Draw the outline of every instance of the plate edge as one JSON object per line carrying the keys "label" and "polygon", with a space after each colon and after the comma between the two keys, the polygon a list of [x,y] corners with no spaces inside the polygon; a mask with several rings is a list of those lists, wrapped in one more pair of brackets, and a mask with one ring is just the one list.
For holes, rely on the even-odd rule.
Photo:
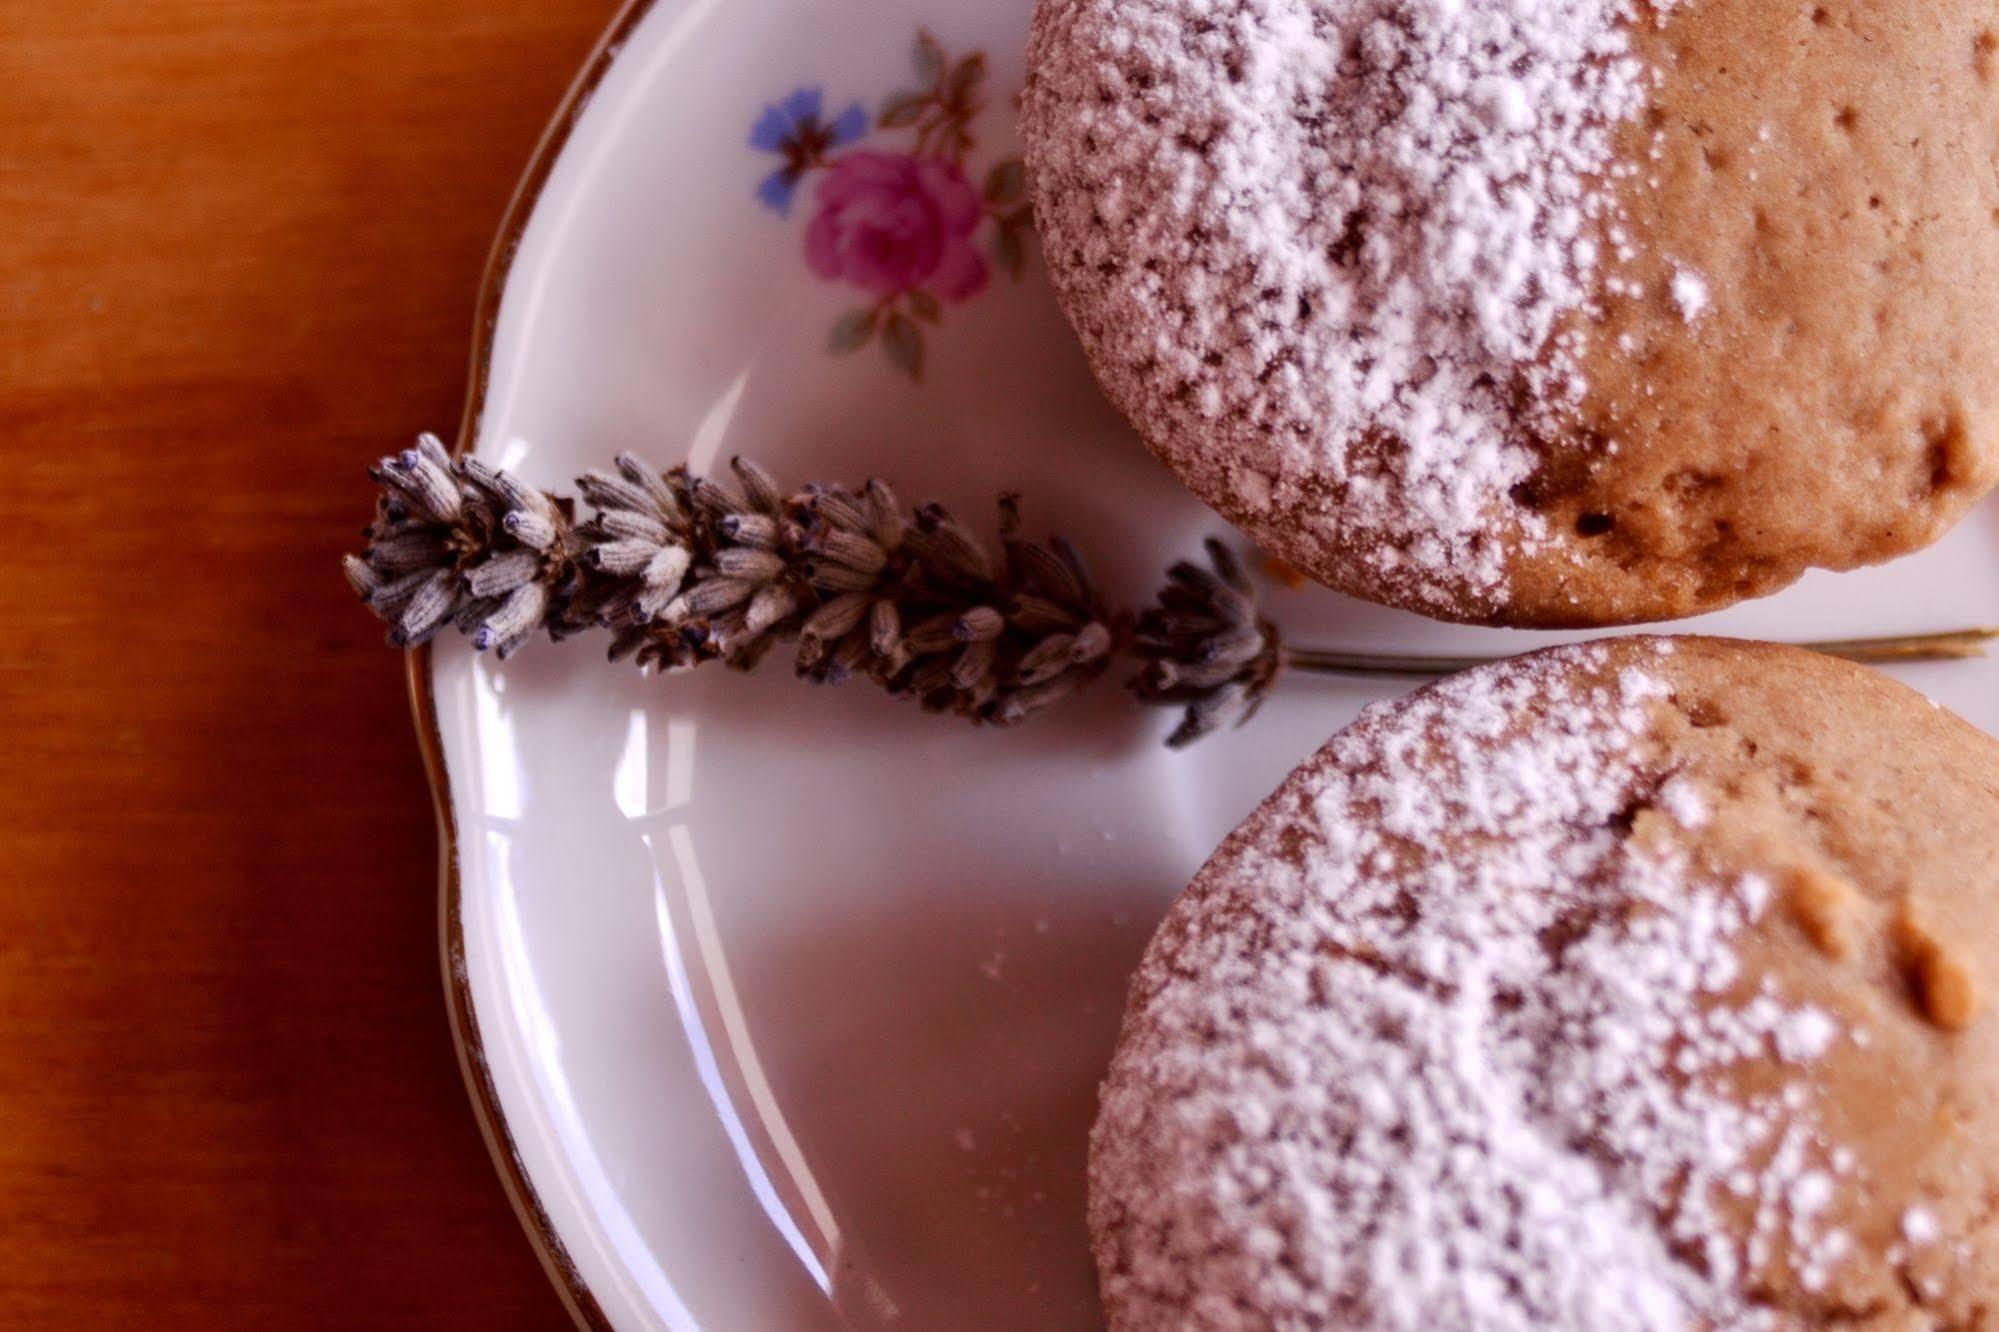
{"label": "plate edge", "polygon": [[[405,675],[413,722],[436,821],[438,849],[440,971],[452,1039],[474,1116],[502,1187],[543,1268],[576,1326],[588,1332],[615,1332],[614,1326],[560,1239],[509,1130],[485,1052],[465,962],[462,887],[451,789],[437,717],[431,647],[426,644],[405,653]],[[523,235],[556,162],[596,88],[607,75],[629,35],[660,0],[626,0],[599,37],[547,123],[511,195],[482,273],[476,298],[464,404],[452,448],[456,455],[472,443],[489,388],[494,337],[504,288]]]}
{"label": "plate edge", "polygon": [[544,1271],[575,1324],[586,1332],[616,1332],[558,1235],[506,1124],[484,1049],[465,962],[462,899],[456,829],[431,680],[431,650],[426,644],[406,655],[406,681],[425,774],[432,796],[438,844],[440,969],[452,1042],[474,1117],[504,1192]]}

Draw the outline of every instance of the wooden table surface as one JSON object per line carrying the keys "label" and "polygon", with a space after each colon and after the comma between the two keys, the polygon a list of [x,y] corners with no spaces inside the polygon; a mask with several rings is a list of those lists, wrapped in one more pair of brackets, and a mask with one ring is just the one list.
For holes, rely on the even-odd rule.
{"label": "wooden table surface", "polygon": [[610,0],[0,0],[0,704],[0,1326],[560,1328],[565,1320],[490,1168],[453,1060],[438,975],[433,829],[395,658],[336,570],[371,502],[363,464],[425,427],[454,428],[462,390],[474,293],[492,231],[543,121],[615,6]]}

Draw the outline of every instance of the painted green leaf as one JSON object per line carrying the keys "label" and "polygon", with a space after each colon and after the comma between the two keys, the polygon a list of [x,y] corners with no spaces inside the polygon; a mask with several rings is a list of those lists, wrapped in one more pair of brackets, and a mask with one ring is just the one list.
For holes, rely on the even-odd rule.
{"label": "painted green leaf", "polygon": [[917,93],[904,92],[894,95],[885,102],[878,116],[878,127],[885,129],[903,128],[915,124],[921,117],[930,100],[929,92]]}
{"label": "painted green leaf", "polygon": [[836,354],[850,353],[866,345],[874,337],[879,317],[878,309],[869,308],[850,311],[840,317],[833,326],[828,343],[829,350]]}
{"label": "painted green leaf", "polygon": [[1024,249],[1017,228],[1002,220],[995,228],[992,243],[993,256],[997,265],[1017,281],[1023,275],[1025,256]]}
{"label": "painted green leaf", "polygon": [[883,350],[892,364],[914,379],[921,379],[923,370],[924,348],[922,332],[912,320],[898,312],[890,315],[885,324],[882,335]]}
{"label": "painted green leaf", "polygon": [[1009,158],[996,164],[988,174],[985,187],[985,196],[988,203],[997,206],[1009,205],[1019,199],[1025,189],[1025,177],[1024,164],[1020,158]]}
{"label": "painted green leaf", "polygon": [[953,69],[948,79],[945,91],[946,101],[961,106],[970,102],[975,96],[986,74],[986,62],[983,53],[974,53],[963,60]]}
{"label": "painted green leaf", "polygon": [[915,70],[919,82],[926,88],[935,88],[942,75],[946,58],[942,47],[927,30],[919,30],[915,41],[913,53]]}
{"label": "painted green leaf", "polygon": [[918,290],[909,293],[908,300],[912,313],[918,318],[927,322],[936,323],[941,319],[941,305],[937,297],[928,292]]}

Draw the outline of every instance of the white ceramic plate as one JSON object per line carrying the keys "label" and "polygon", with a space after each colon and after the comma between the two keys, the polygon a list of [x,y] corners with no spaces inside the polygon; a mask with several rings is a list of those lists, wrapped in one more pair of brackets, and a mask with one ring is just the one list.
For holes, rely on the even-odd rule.
{"label": "white ceramic plate", "polygon": [[[1082,1218],[1084,1141],[1128,972],[1159,913],[1226,830],[1292,767],[1371,699],[1399,688],[1293,678],[1251,727],[1173,755],[1158,743],[1171,718],[1142,714],[1110,681],[1018,733],[976,732],[857,687],[815,691],[775,663],[754,679],[718,671],[658,681],[606,663],[592,646],[536,647],[503,668],[453,644],[413,658],[412,678],[446,832],[444,931],[450,992],[468,1078],[504,1177],[582,1323],[620,1328],[1087,1328],[1098,1324]],[[1121,605],[1146,601],[1165,565],[1221,525],[1158,469],[1096,394],[1026,241],[1022,278],[1009,276],[1014,112],[1029,0],[661,0],[623,15],[548,135],[495,255],[462,443],[553,488],[624,449],[704,468],[749,452],[794,482],[881,476],[980,518],[1003,487],[1025,492],[1030,525],[1075,537]],[[1703,628],[1779,640],[1962,627],[1999,618],[1999,511],[1990,503],[1938,548],[1880,571],[1812,578],[1779,597],[1712,617]],[[1315,591],[1271,593],[1295,641],[1389,651],[1518,652],[1553,637],[1449,628]],[[926,255],[816,272],[846,211],[914,199],[946,221]],[[901,264],[915,263],[939,301],[842,356],[828,338]],[[934,32],[947,84],[969,54],[985,53],[984,109],[970,116],[889,98],[918,84],[916,31]],[[1990,729],[1999,729],[1999,665],[1914,666],[1903,677]],[[784,217],[781,144],[813,108],[836,146],[806,173]],[[917,168],[902,160],[919,148],[963,161]]]}

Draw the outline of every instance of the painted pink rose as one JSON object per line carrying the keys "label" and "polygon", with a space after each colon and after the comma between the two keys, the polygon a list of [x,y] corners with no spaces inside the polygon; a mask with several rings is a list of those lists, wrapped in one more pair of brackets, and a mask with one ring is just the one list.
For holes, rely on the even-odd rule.
{"label": "painted pink rose", "polygon": [[956,165],[940,159],[854,150],[835,159],[816,191],[818,210],[805,235],[806,258],[813,272],[823,279],[845,281],[885,298],[924,288],[946,301],[961,302],[983,290],[988,276],[986,261],[970,241],[982,218],[981,199]]}

